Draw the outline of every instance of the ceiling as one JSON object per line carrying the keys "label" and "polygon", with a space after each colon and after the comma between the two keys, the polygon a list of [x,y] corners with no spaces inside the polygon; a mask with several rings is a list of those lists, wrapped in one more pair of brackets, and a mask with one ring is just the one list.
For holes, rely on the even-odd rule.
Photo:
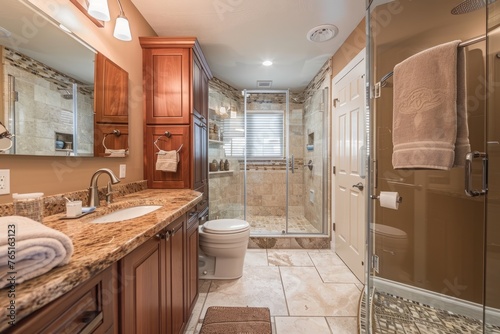
{"label": "ceiling", "polygon": [[[293,92],[301,92],[315,76],[323,65],[336,51],[364,17],[365,13],[365,0],[185,0],[131,0],[159,36],[193,36],[197,37],[214,76],[238,89],[257,89],[257,80],[272,80],[272,89],[289,89]],[[307,40],[306,35],[312,28],[326,24],[332,24],[338,27],[338,35],[330,41],[317,43]],[[266,67],[261,64],[265,60],[271,60],[273,65]]]}

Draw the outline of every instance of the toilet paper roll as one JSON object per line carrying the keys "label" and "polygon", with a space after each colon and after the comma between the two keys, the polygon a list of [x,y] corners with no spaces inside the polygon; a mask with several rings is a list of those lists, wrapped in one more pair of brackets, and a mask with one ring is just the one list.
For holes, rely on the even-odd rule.
{"label": "toilet paper roll", "polygon": [[398,208],[400,200],[400,196],[398,192],[386,192],[382,191],[379,198],[380,202],[380,206],[391,209],[396,210],[398,210]]}

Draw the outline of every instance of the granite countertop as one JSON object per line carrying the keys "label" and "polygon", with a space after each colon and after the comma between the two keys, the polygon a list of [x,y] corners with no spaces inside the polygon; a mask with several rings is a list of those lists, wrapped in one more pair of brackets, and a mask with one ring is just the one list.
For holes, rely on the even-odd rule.
{"label": "granite countertop", "polygon": [[[108,206],[100,206],[96,211],[77,219],[64,219],[65,214],[58,214],[45,217],[43,223],[47,226],[63,232],[73,240],[74,252],[69,263],[64,266],[55,268],[43,275],[26,281],[16,286],[15,296],[16,314],[16,322],[71,290],[75,287],[116,262],[159,232],[170,223],[187,212],[202,199],[202,194],[193,190],[185,189],[148,189],[118,198]],[[89,222],[97,217],[119,209],[137,205],[162,205],[163,207],[146,215],[123,222],[94,224]],[[7,288],[0,290],[0,320],[0,332],[8,327],[6,306],[9,302],[7,294]]]}

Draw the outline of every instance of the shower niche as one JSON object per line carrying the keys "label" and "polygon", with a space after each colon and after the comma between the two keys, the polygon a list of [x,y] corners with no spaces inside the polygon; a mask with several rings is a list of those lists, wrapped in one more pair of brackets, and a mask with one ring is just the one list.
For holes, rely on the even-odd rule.
{"label": "shower niche", "polygon": [[55,151],[64,152],[73,152],[73,147],[74,139],[73,134],[69,133],[55,132]]}

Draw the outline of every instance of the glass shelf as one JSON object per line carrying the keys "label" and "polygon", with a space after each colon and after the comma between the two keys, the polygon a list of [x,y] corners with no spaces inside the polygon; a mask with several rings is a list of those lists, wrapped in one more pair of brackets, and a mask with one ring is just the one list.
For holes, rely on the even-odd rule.
{"label": "glass shelf", "polygon": [[226,174],[228,175],[233,174],[234,171],[232,170],[228,170],[230,171],[209,171],[209,175],[222,175]]}

